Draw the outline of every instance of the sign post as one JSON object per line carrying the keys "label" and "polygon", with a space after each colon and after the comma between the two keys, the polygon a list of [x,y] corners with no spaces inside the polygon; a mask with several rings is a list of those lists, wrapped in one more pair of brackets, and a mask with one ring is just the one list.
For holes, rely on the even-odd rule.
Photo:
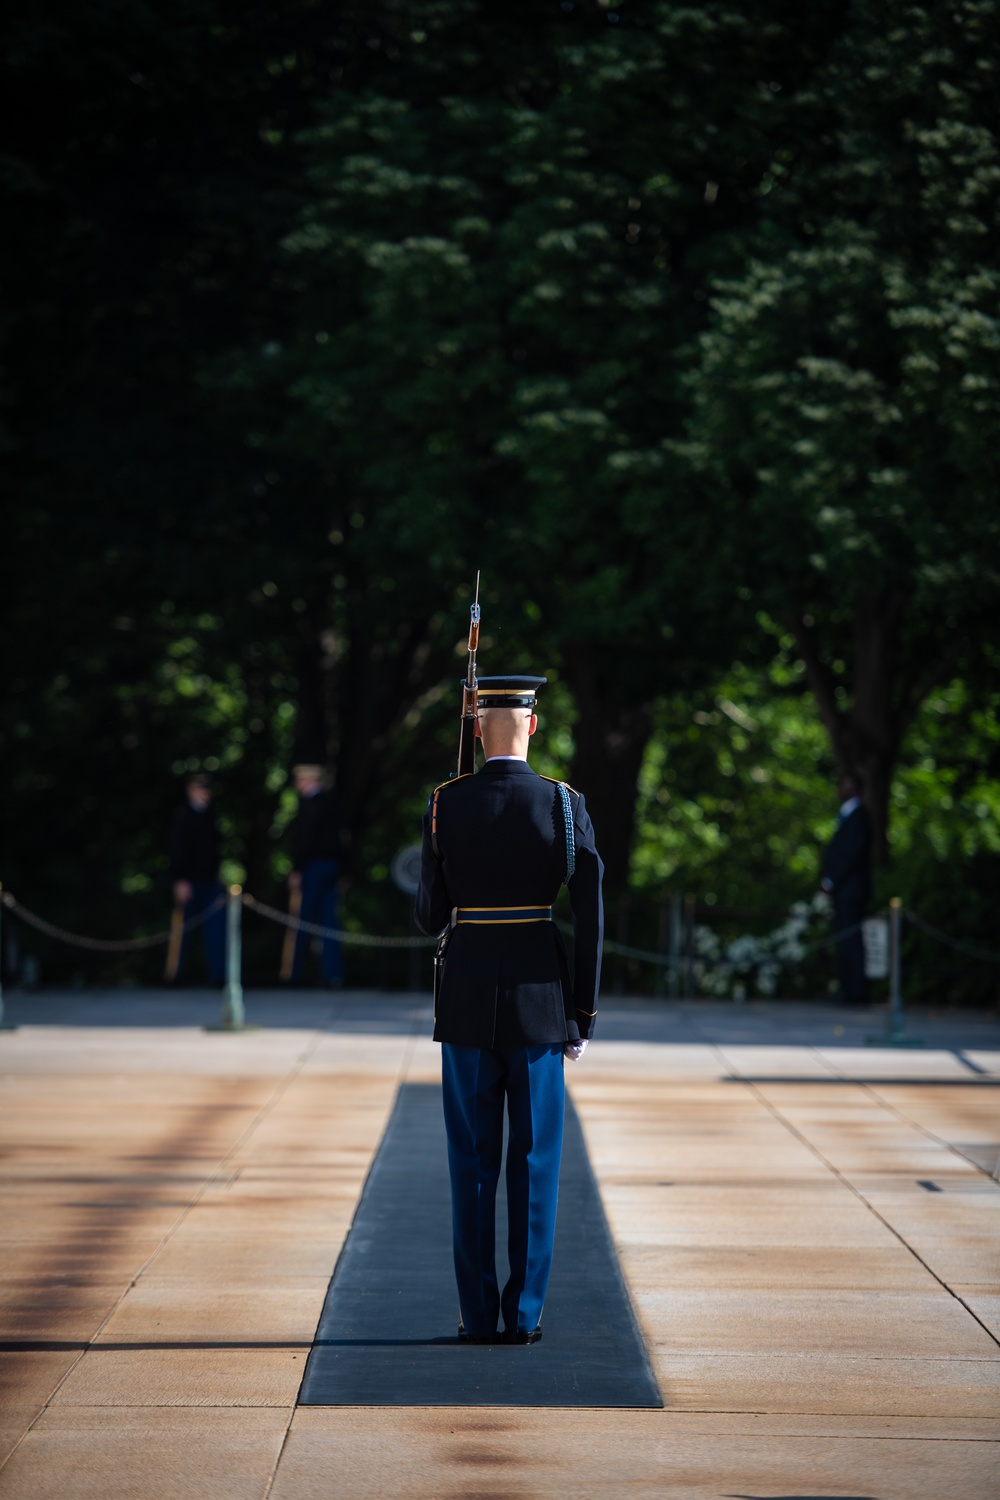
{"label": "sign post", "polygon": [[923,1045],[922,1039],[906,1035],[904,1023],[904,1004],[902,988],[902,942],[904,914],[901,898],[895,897],[890,900],[888,930],[889,964],[888,968],[889,986],[889,1002],[886,1029],[882,1036],[867,1038],[867,1045],[894,1047],[919,1047]]}

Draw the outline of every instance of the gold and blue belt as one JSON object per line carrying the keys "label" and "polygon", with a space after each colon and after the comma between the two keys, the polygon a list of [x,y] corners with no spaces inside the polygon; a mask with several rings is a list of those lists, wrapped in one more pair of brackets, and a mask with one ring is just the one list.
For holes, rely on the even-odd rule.
{"label": "gold and blue belt", "polygon": [[520,906],[518,907],[476,907],[454,908],[452,925],[465,924],[513,924],[552,921],[552,906]]}

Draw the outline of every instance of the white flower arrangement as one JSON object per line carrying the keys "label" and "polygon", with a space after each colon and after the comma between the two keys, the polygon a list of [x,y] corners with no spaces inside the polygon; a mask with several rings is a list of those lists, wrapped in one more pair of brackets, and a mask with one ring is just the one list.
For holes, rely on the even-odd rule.
{"label": "white flower arrangement", "polygon": [[695,927],[695,959],[693,970],[700,992],[714,997],[744,1000],[751,986],[754,993],[764,997],[774,995],[783,969],[802,961],[808,951],[805,937],[816,918],[828,913],[827,900],[820,892],[809,901],[795,902],[783,922],[771,932],[762,936],[742,935],[725,943],[712,928],[700,924]]}

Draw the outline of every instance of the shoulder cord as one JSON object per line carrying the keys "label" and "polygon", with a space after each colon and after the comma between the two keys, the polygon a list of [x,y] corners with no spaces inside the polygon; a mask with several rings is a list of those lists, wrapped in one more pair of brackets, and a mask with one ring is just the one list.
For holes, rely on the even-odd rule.
{"label": "shoulder cord", "polygon": [[563,782],[556,782],[561,807],[565,831],[566,853],[566,871],[563,883],[568,885],[575,871],[575,859],[576,855],[573,813],[569,790]]}

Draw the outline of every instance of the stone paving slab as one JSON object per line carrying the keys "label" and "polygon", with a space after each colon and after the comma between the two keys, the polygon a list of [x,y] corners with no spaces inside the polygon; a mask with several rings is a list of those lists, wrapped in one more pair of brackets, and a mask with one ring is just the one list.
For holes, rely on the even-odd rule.
{"label": "stone paving slab", "polygon": [[248,1015],[263,1029],[228,1037],[199,1029],[217,1017],[217,994],[15,995],[8,1008],[22,1030],[0,1036],[0,1171],[5,1209],[0,1227],[0,1500],[179,1497],[538,1496],[867,1496],[882,1500],[994,1500],[1000,1448],[1000,1184],[991,1177],[992,1148],[1000,1155],[1000,1025],[983,1017],[909,1018],[928,1044],[921,1052],[863,1049],[883,1019],[824,1006],[620,1001],[606,1003],[600,1038],[568,1076],[611,1229],[667,1408],[645,1413],[485,1408],[297,1408],[296,1398],[323,1297],[400,1082],[434,1082],[440,1063],[420,996],[247,994]]}
{"label": "stone paving slab", "polygon": [[777,1428],[765,1419],[678,1415],[618,1414],[616,1420],[596,1422],[592,1413],[564,1414],[562,1419],[499,1410],[476,1420],[463,1411],[436,1414],[394,1411],[391,1424],[372,1412],[338,1413],[302,1409],[294,1419],[271,1494],[278,1500],[318,1500],[331,1494],[330,1479],[323,1472],[325,1457],[335,1451],[341,1492],[365,1500],[403,1494],[421,1500],[443,1497],[636,1497],[641,1500],[759,1497],[876,1497],[880,1500],[938,1500],[991,1494],[995,1475],[995,1444],[955,1435],[942,1440],[889,1434],[828,1436],[823,1430],[799,1432],[785,1418]]}

